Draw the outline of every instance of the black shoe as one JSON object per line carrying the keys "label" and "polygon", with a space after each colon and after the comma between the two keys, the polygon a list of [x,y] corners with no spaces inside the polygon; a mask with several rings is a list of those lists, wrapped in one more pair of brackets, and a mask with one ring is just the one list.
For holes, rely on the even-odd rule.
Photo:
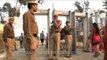
{"label": "black shoe", "polygon": [[49,58],[48,60],[53,60],[53,58]]}
{"label": "black shoe", "polygon": [[17,49],[14,50],[17,51]]}
{"label": "black shoe", "polygon": [[88,50],[83,50],[83,52],[91,52]]}
{"label": "black shoe", "polygon": [[61,60],[58,58],[54,59],[57,60]]}
{"label": "black shoe", "polygon": [[93,57],[98,57],[98,55],[93,55]]}
{"label": "black shoe", "polygon": [[69,58],[71,57],[71,55],[67,55],[64,57]]}
{"label": "black shoe", "polygon": [[53,55],[54,56],[56,56],[55,52]]}
{"label": "black shoe", "polygon": [[76,51],[72,51],[72,54],[75,54],[73,55],[77,54]]}
{"label": "black shoe", "polygon": [[93,57],[97,57],[101,54],[99,53],[94,55],[93,56]]}

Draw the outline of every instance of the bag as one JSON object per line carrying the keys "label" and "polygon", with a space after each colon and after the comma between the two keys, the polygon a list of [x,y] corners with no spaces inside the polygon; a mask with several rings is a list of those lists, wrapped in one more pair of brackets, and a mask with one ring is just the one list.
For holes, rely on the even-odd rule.
{"label": "bag", "polygon": [[100,36],[98,35],[94,35],[92,43],[94,44],[100,42]]}

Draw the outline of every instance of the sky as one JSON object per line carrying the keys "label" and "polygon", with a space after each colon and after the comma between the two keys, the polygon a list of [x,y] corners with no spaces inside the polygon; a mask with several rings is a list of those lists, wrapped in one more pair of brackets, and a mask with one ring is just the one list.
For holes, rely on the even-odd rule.
{"label": "sky", "polygon": [[[74,11],[76,9],[74,5],[75,2],[78,1],[82,4],[83,4],[84,0],[65,0],[67,1],[61,0],[56,0],[58,1],[54,0],[51,0],[53,1],[47,0],[49,1],[46,0],[43,5],[38,8],[46,8],[44,9],[52,7],[53,4],[55,9],[68,10]],[[104,8],[103,7],[102,4],[103,6],[102,2],[104,1],[100,0],[90,0],[89,3],[89,7],[92,9],[97,9],[95,10],[100,9]]]}
{"label": "sky", "polygon": [[[77,8],[74,6],[75,0],[65,0],[67,1],[63,0],[45,0],[43,4],[41,6],[39,3],[38,8],[41,9],[50,9],[51,12],[52,10],[53,9],[60,10],[71,11],[72,12]],[[15,36],[19,36],[21,32],[22,33],[23,32],[21,28],[22,28],[22,21],[23,23],[22,18],[23,14],[27,11],[27,6],[21,6],[20,9],[21,14],[20,17],[15,20],[15,25],[14,23],[15,27]],[[49,32],[47,30],[47,16],[35,16],[37,21],[37,23],[39,27],[39,35],[41,31],[44,30],[45,33]],[[89,5],[90,9],[89,12],[92,12],[94,10],[103,9],[103,5],[102,7],[103,3],[102,5],[103,0],[91,0],[89,1]],[[16,6],[16,0],[0,0],[1,4],[0,2],[0,7],[2,7],[5,2],[7,2],[11,3],[12,7]],[[62,22],[62,26],[60,27],[64,27],[65,26],[66,18],[67,17],[59,17],[59,18]],[[79,1],[81,4],[82,5],[85,0],[76,0]],[[51,17],[50,20],[52,20]]]}

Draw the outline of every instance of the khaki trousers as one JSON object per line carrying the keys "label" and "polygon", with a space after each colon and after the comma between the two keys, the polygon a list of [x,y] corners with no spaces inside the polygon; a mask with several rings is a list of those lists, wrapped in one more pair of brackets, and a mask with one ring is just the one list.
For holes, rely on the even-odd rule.
{"label": "khaki trousers", "polygon": [[[24,47],[26,52],[27,58],[27,60],[37,60],[35,53],[36,48],[35,50],[32,50],[30,46],[31,45],[30,40],[25,37],[24,40]],[[33,37],[32,39],[33,43],[37,44],[37,46],[39,42],[38,41],[36,37]]]}
{"label": "khaki trousers", "polygon": [[26,37],[24,35],[24,39],[23,42],[26,54],[29,54],[30,50],[30,43]]}
{"label": "khaki trousers", "polygon": [[59,59],[60,55],[60,33],[52,33],[50,37],[49,46],[49,51],[50,55],[49,53],[49,58],[53,58],[53,52],[54,54],[53,50],[55,46],[56,59]]}
{"label": "khaki trousers", "polygon": [[72,35],[67,35],[65,36],[66,48],[66,55],[69,56],[71,52],[72,48],[72,39],[73,41]]}
{"label": "khaki trousers", "polygon": [[8,60],[12,60],[12,52],[15,41],[14,37],[13,39],[11,38],[7,38],[6,49],[7,55],[6,53],[7,57],[6,59]]}

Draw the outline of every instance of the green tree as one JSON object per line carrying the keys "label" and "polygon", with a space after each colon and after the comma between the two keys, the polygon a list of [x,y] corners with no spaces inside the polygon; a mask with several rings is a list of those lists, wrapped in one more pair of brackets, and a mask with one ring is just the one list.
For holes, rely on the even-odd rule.
{"label": "green tree", "polygon": [[[103,2],[104,6],[103,4],[104,8],[105,9],[107,10],[107,0],[106,0]],[[107,16],[107,11],[106,13],[106,18]]]}
{"label": "green tree", "polygon": [[10,3],[6,2],[5,4],[4,2],[3,8],[3,12],[5,12],[10,11],[8,10],[12,8]]}
{"label": "green tree", "polygon": [[104,6],[103,4],[105,10],[106,8],[107,10],[107,0],[106,0],[103,2]]}
{"label": "green tree", "polygon": [[75,11],[79,12],[83,12],[83,8],[84,7],[80,6],[80,2],[76,1],[74,5],[77,7],[77,10]]}
{"label": "green tree", "polygon": [[8,12],[8,13],[10,17],[14,16],[18,16],[18,18],[20,14],[19,10],[16,14],[16,8],[14,8],[16,7],[12,8],[10,3],[6,2],[3,6],[3,12]]}
{"label": "green tree", "polygon": [[[19,17],[20,15],[20,8],[22,5],[26,5],[28,1],[29,0],[17,0],[16,2],[16,6],[13,8],[12,8],[10,3],[6,2],[3,6],[3,12],[8,12],[10,17],[12,16],[16,16]],[[44,0],[38,0],[39,5],[40,4],[43,4]],[[18,6],[17,6],[19,1],[20,5]]]}
{"label": "green tree", "polygon": [[86,13],[89,9],[89,1],[84,1],[84,9]]}

